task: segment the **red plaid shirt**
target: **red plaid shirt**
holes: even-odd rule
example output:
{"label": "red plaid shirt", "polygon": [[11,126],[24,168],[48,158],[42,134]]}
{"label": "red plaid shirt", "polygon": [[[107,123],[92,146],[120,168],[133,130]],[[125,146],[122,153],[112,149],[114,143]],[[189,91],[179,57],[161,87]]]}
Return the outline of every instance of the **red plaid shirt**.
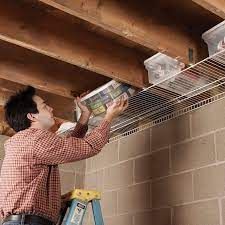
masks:
{"label": "red plaid shirt", "polygon": [[68,137],[61,137],[46,130],[31,128],[25,130],[17,133],[11,138],[6,141],[5,146],[5,157],[1,168],[0,185],[0,212],[2,219],[11,214],[18,214],[22,213],[39,215],[56,223],[59,215],[61,204],[61,191],[58,164],[66,163],[84,159],[93,156],[99,152],[107,142],[109,137],[110,124],[107,121],[103,120],[101,124],[86,136],[87,126],[83,126],[79,123]]}

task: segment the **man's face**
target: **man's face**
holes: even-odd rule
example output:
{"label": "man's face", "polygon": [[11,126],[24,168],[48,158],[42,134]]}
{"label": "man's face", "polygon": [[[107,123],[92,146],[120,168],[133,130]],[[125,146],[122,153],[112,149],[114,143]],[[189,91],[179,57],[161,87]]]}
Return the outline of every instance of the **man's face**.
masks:
{"label": "man's face", "polygon": [[55,121],[53,115],[53,109],[49,106],[46,103],[41,97],[35,95],[33,98],[34,101],[36,102],[38,111],[40,113],[34,114],[35,120],[35,122],[38,122],[41,126],[42,128],[46,129],[50,129],[55,123]]}

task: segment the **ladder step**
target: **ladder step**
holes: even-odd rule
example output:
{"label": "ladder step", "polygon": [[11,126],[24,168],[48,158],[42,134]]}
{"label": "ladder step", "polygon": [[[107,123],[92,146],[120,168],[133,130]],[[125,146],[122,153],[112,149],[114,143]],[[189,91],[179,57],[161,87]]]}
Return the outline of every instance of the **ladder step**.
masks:
{"label": "ladder step", "polygon": [[62,198],[68,201],[74,199],[80,199],[82,201],[87,201],[87,202],[92,200],[95,199],[99,199],[99,200],[101,199],[101,195],[100,192],[91,190],[76,189],[62,196]]}

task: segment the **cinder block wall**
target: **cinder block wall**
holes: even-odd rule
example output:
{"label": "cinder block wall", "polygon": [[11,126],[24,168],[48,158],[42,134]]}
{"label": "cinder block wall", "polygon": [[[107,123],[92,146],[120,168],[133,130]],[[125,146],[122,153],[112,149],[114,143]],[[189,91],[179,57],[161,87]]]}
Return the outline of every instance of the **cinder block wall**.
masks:
{"label": "cinder block wall", "polygon": [[[196,111],[154,127],[130,136],[113,143],[107,145],[99,155],[87,160],[86,165],[85,188],[96,189],[102,191],[102,207],[106,225],[190,225],[225,225],[225,100],[221,100]],[[93,224],[91,216],[87,215],[85,225]]]}
{"label": "cinder block wall", "polygon": [[85,167],[86,163],[85,160],[81,160],[83,161],[79,161],[71,163],[63,164],[59,166],[60,171],[61,187],[62,194],[64,194],[74,189],[75,188],[80,189],[84,189],[84,183],[85,171]]}

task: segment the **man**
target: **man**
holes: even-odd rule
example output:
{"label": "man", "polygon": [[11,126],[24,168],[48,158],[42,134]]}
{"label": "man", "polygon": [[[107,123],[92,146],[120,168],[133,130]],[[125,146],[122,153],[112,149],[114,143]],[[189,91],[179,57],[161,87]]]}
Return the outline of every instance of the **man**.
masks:
{"label": "man", "polygon": [[66,137],[60,137],[48,130],[54,125],[53,109],[40,97],[36,95],[33,87],[28,86],[26,89],[21,91],[9,99],[5,106],[5,116],[8,123],[17,133],[5,142],[5,157],[2,166],[0,180],[0,214],[3,220],[4,225],[30,224],[39,225],[43,225],[56,224],[61,206],[61,199],[60,184],[58,164],[66,163],[84,159],[95,155],[99,153],[108,140],[111,121],[115,118],[127,108],[128,104],[126,100],[121,99],[111,105],[107,110],[105,117],[99,126],[87,135],[85,136],[88,121],[91,114],[87,107],[81,104],[80,97],[76,98],[77,103],[81,110],[81,116],[74,130]]}

